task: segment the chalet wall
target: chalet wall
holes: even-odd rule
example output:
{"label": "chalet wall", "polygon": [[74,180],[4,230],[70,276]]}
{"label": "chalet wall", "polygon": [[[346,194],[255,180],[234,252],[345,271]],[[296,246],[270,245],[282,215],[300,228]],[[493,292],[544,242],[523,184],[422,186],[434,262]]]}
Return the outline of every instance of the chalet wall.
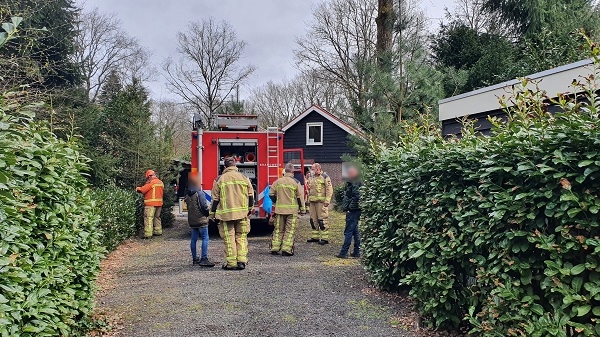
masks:
{"label": "chalet wall", "polygon": [[[348,133],[315,111],[313,111],[300,121],[285,132],[284,141],[284,149],[300,148],[304,149],[304,155],[305,159],[312,159],[316,162],[323,163],[342,163],[341,157],[345,154],[356,155],[355,151],[348,145]],[[306,146],[306,124],[316,122],[323,123],[323,145]]]}

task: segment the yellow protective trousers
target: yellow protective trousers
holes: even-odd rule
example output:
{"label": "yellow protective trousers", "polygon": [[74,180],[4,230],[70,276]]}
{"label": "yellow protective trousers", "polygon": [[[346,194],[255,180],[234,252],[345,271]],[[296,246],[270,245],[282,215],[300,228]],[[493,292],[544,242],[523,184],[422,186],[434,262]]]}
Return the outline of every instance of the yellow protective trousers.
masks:
{"label": "yellow protective trousers", "polygon": [[282,251],[290,254],[294,254],[294,249],[295,231],[298,217],[297,214],[285,215],[277,214],[275,220],[275,224],[271,242],[271,252],[277,252]]}
{"label": "yellow protective trousers", "polygon": [[323,202],[310,202],[309,208],[310,216],[310,222],[312,229],[312,233],[311,238],[318,240],[329,240],[328,231],[329,230],[328,223],[328,207],[325,207]]}
{"label": "yellow protective trousers", "polygon": [[162,206],[158,207],[154,206],[144,206],[144,237],[149,238],[155,235],[162,235],[162,229],[161,216]]}
{"label": "yellow protective trousers", "polygon": [[247,235],[250,231],[250,222],[248,218],[243,218],[243,219],[228,221],[221,221],[218,225],[220,237],[224,240],[226,260],[229,267],[237,267],[237,263],[247,263],[248,245]]}

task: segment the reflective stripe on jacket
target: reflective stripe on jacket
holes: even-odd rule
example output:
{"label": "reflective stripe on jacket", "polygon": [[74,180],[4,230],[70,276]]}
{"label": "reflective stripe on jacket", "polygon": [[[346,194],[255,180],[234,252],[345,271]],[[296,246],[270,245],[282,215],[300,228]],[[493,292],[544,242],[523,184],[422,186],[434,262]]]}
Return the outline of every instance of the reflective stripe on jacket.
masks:
{"label": "reflective stripe on jacket", "polygon": [[163,182],[157,178],[154,178],[148,182],[144,185],[137,188],[137,191],[144,195],[144,202],[145,206],[151,206],[158,207],[163,206],[163,202],[164,186]]}
{"label": "reflective stripe on jacket", "polygon": [[225,221],[230,221],[242,219],[247,217],[248,213],[252,208],[249,204],[249,197],[254,195],[254,191],[249,179],[238,171],[237,167],[233,166],[225,169],[220,177],[214,182],[212,192],[212,198],[213,202],[218,202],[216,213],[216,218]]}
{"label": "reflective stripe on jacket", "polygon": [[309,182],[309,191],[308,198],[309,202],[319,202],[330,203],[333,193],[333,189],[331,181],[327,174],[323,173],[312,178]]}
{"label": "reflective stripe on jacket", "polygon": [[[285,176],[276,180],[271,187],[269,195],[275,197],[275,213],[281,215],[288,215],[295,214],[299,211],[305,211],[304,197],[303,189],[299,181],[295,179],[293,173],[286,173]],[[298,204],[298,200],[300,200],[300,205]]]}

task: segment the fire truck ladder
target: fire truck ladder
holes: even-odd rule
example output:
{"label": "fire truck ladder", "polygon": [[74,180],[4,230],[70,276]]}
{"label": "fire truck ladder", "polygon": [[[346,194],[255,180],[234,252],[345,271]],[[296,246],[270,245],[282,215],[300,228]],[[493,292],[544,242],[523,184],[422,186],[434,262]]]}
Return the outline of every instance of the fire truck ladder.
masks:
{"label": "fire truck ladder", "polygon": [[279,138],[279,129],[276,127],[267,127],[267,153],[268,175],[268,181],[270,185],[277,179],[279,178],[279,172],[281,165],[280,160],[281,148],[282,144]]}

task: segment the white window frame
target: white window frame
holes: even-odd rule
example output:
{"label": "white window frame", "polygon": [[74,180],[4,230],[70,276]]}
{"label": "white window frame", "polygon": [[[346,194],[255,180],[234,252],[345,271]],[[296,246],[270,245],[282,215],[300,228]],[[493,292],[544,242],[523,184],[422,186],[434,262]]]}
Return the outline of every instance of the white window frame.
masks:
{"label": "white window frame", "polygon": [[[306,145],[309,146],[319,146],[323,145],[323,122],[312,122],[310,123],[306,123]],[[311,141],[309,138],[309,131],[310,127],[314,127],[318,125],[321,129],[321,141],[319,142]]]}

